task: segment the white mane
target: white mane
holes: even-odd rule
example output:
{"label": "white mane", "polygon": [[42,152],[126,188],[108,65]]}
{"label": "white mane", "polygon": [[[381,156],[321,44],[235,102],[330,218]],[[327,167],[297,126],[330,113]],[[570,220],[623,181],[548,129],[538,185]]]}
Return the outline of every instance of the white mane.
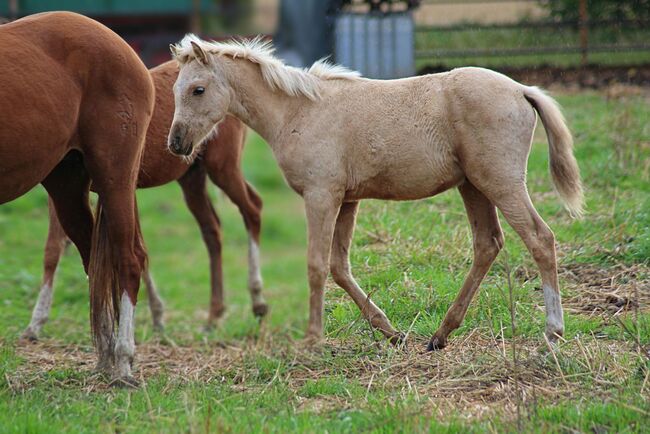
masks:
{"label": "white mane", "polygon": [[318,60],[308,69],[301,69],[286,65],[273,55],[274,49],[270,41],[266,41],[259,36],[248,40],[232,40],[228,42],[210,42],[202,40],[195,35],[187,34],[179,44],[174,45],[175,59],[182,64],[186,63],[196,58],[191,42],[199,45],[205,52],[211,54],[224,55],[234,58],[242,58],[259,65],[265,82],[274,89],[278,89],[292,96],[303,95],[313,100],[319,99],[320,80],[333,80],[338,79],[355,80],[361,77],[359,73],[339,65],[333,64],[324,59]]}

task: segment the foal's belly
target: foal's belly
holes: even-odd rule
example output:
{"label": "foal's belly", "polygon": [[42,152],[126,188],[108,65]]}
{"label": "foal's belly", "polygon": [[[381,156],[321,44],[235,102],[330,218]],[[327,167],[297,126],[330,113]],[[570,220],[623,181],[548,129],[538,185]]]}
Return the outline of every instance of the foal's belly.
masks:
{"label": "foal's belly", "polygon": [[461,184],[464,179],[464,173],[458,168],[451,168],[442,173],[430,173],[422,174],[408,167],[404,167],[401,171],[388,171],[360,181],[355,187],[347,190],[345,196],[345,201],[351,201],[363,199],[402,200],[416,200],[433,196]]}

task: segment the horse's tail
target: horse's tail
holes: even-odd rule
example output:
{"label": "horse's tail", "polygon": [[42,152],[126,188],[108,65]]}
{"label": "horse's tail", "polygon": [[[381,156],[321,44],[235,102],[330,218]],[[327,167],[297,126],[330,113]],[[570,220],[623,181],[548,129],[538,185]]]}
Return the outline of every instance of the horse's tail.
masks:
{"label": "horse's tail", "polygon": [[90,317],[92,337],[96,347],[112,348],[114,343],[112,342],[116,323],[119,319],[119,276],[117,270],[118,262],[109,239],[108,224],[100,198],[96,207],[96,215],[92,238],[91,252],[89,268],[90,304]]}
{"label": "horse's tail", "polygon": [[583,214],[583,208],[584,204],[583,191],[578,165],[573,154],[573,139],[557,102],[541,90],[535,87],[525,87],[524,96],[538,113],[544,126],[549,143],[549,163],[552,179],[556,189],[572,216],[579,217]]}

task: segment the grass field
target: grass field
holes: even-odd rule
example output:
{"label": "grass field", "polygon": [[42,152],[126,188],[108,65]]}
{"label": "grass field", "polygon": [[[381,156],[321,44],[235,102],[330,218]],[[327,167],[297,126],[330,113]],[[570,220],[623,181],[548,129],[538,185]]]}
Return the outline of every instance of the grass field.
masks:
{"label": "grass field", "polygon": [[[430,50],[439,51],[506,49],[531,49],[540,48],[579,47],[580,36],[577,29],[559,26],[555,27],[502,29],[479,27],[453,31],[422,29],[415,34],[416,68],[431,65],[444,65],[448,68],[471,65],[487,67],[528,67],[546,65],[565,67],[570,66],[579,66],[581,62],[581,53],[533,53],[525,55],[511,56],[504,55],[484,57],[474,55],[463,57],[431,57],[423,54]],[[650,38],[650,30],[643,28],[630,28],[614,26],[603,26],[589,29],[589,47],[617,45],[622,46],[644,46]],[[595,64],[620,66],[625,65],[638,65],[650,62],[650,49],[631,51],[589,52],[588,62]]]}
{"label": "grass field", "polygon": [[292,431],[549,432],[647,432],[650,417],[650,99],[641,95],[610,99],[594,92],[559,96],[576,139],[576,152],[586,185],[588,213],[582,221],[572,221],[553,192],[547,168],[548,152],[544,132],[538,129],[529,164],[529,189],[537,208],[556,233],[566,322],[566,340],[551,350],[543,340],[543,298],[534,262],[512,230],[506,226],[506,245],[469,310],[467,318],[443,352],[424,353],[425,342],[436,329],[461,284],[471,260],[470,233],[459,195],[454,190],[428,200],[400,203],[369,201],[362,204],[352,257],[353,270],[362,285],[398,328],[409,333],[406,347],[393,348],[372,331],[344,292],[329,282],[326,294],[326,341],[312,348],[301,341],[307,321],[306,232],[301,199],[287,188],[265,143],[252,133],[246,150],[245,173],[264,198],[262,254],[266,296],[272,311],[260,326],[251,313],[246,286],[246,235],[236,209],[219,192],[213,191],[224,228],[224,264],[228,312],[220,328],[206,334],[208,291],[207,254],[177,185],[139,192],[139,204],[153,272],[166,304],[166,336],[154,335],[144,295],[137,310],[137,351],[135,373],[144,383],[136,390],[113,389],[93,373],[94,356],[89,336],[87,284],[75,249],[68,250],[58,273],[52,316],[39,343],[22,343],[17,338],[27,324],[40,282],[42,249],[46,233],[46,196],[40,187],[0,210],[0,432],[283,432]]}

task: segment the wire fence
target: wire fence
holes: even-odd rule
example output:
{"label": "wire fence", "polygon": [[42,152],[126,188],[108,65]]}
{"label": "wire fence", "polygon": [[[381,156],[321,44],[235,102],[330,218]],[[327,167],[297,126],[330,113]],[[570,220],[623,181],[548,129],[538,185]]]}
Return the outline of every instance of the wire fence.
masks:
{"label": "wire fence", "polygon": [[[537,65],[572,66],[593,63],[611,65],[624,65],[650,63],[650,20],[590,20],[587,0],[580,0],[580,19],[560,21],[550,19],[540,6],[537,11],[537,17],[529,17],[501,22],[488,22],[476,23],[461,21],[444,23],[444,16],[435,16],[436,24],[420,24],[416,26],[415,47],[415,58],[418,67],[433,64],[451,66],[470,64],[489,66],[533,66]],[[456,16],[463,16],[463,10],[469,16],[475,15],[477,7],[490,8],[498,12],[500,8],[527,5],[535,7],[539,0],[423,0],[422,7],[438,7],[443,14],[453,8]]]}

